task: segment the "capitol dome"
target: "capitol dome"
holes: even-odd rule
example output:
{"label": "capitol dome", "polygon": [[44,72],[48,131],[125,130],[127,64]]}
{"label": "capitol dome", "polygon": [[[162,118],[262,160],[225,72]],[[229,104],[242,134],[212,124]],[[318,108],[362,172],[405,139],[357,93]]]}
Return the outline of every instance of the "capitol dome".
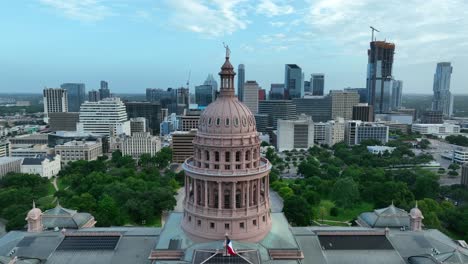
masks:
{"label": "capitol dome", "polygon": [[270,214],[269,193],[269,174],[271,166],[268,160],[260,155],[260,140],[256,128],[254,114],[235,96],[234,81],[235,71],[229,60],[230,51],[226,46],[226,57],[219,73],[221,81],[219,97],[208,106],[200,116],[199,127],[193,142],[193,156],[187,159],[182,166],[185,172],[185,185],[184,216],[181,228],[196,241],[206,241],[223,240],[227,233],[232,240],[258,242],[270,231],[272,223]]}
{"label": "capitol dome", "polygon": [[250,109],[236,98],[230,98],[220,97],[219,99],[209,105],[202,114],[200,118],[199,133],[214,134],[240,134],[252,132],[256,133],[256,128],[255,119]]}

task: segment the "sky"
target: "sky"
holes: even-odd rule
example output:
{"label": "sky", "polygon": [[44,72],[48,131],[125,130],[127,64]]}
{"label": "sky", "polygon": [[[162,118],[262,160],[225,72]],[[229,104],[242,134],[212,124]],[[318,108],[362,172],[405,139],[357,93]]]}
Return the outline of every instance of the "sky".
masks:
{"label": "sky", "polygon": [[271,83],[284,83],[284,64],[296,63],[303,69],[306,80],[313,73],[325,73],[325,90],[349,87],[365,87],[368,48],[371,37],[370,24],[381,31],[376,34],[377,39],[394,42],[396,46],[393,77],[404,82],[403,93],[432,93],[433,75],[438,61],[451,61],[453,66],[451,89],[453,93],[468,93],[468,0],[386,0],[304,0],[298,1],[276,0],[47,0],[0,1],[0,92],[25,92],[40,93],[44,87],[57,87],[66,82],[84,82],[88,90],[99,88],[99,80],[107,80],[113,93],[144,93],[146,88],[184,87],[190,74],[190,88],[202,84],[208,74],[217,75],[224,60],[223,41],[231,48],[232,65],[245,64],[247,80],[255,80],[268,91]]}

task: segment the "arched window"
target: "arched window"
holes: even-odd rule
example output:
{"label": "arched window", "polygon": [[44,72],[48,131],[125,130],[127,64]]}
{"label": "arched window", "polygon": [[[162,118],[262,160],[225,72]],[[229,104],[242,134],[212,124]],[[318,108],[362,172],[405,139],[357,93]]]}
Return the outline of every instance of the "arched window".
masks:
{"label": "arched window", "polygon": [[234,122],[234,126],[237,127],[239,126],[239,121],[238,117],[235,117]]}
{"label": "arched window", "polygon": [[236,157],[235,161],[238,162],[240,161],[241,152],[239,151],[236,152]]}
{"label": "arched window", "polygon": [[207,161],[211,160],[210,159],[210,155],[209,151],[205,151],[206,162]]}
{"label": "arched window", "polygon": [[226,126],[229,126],[230,124],[230,119],[228,118],[226,118],[225,123]]}
{"label": "arched window", "polygon": [[230,162],[230,152],[226,152],[225,155],[225,160],[226,162]]}
{"label": "arched window", "polygon": [[250,151],[248,151],[250,150],[246,151],[245,156],[245,160],[248,161],[250,160]]}
{"label": "arched window", "polygon": [[219,153],[217,150],[215,153],[215,161],[218,162],[219,162]]}
{"label": "arched window", "polygon": [[253,159],[257,159],[257,149],[254,149],[253,152]]}
{"label": "arched window", "polygon": [[212,124],[212,120],[211,116],[208,120],[208,125],[211,126]]}

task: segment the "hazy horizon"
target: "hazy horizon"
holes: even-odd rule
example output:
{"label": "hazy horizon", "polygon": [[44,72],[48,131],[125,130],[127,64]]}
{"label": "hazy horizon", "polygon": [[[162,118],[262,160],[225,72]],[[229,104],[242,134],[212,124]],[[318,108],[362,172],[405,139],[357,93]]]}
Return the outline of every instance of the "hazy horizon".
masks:
{"label": "hazy horizon", "polygon": [[369,26],[373,25],[382,32],[376,35],[379,40],[386,40],[397,44],[393,72],[394,78],[404,82],[403,94],[431,94],[436,62],[451,61],[454,68],[451,81],[451,91],[455,94],[466,93],[468,80],[468,64],[465,51],[468,45],[468,2],[460,0],[435,2],[408,1],[394,2],[374,2],[369,0],[349,1],[344,0],[290,1],[286,0],[230,1],[154,1],[96,0],[89,1],[71,0],[34,0],[3,3],[0,16],[5,29],[0,47],[4,55],[0,64],[0,92],[20,92],[40,93],[44,87],[59,87],[61,83],[72,82],[85,83],[87,91],[99,88],[99,80],[107,80],[113,93],[144,93],[146,88],[184,87],[191,70],[190,88],[202,84],[208,74],[217,75],[224,59],[223,41],[231,47],[231,61],[235,68],[241,63],[245,64],[247,80],[255,80],[265,89],[269,90],[270,83],[284,83],[284,64],[295,63],[303,69],[306,81],[315,72],[325,73],[325,91],[350,87],[365,87],[368,48],[371,34]]}

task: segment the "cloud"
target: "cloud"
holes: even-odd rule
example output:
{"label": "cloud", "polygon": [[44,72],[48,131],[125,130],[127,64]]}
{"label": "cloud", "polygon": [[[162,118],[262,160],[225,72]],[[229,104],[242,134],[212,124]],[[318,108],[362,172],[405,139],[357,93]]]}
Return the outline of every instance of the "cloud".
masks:
{"label": "cloud", "polygon": [[110,16],[115,15],[109,6],[105,5],[102,0],[39,0],[40,3],[46,6],[54,8],[64,16],[71,19],[76,20],[87,22],[95,22],[103,19]]}
{"label": "cloud", "polygon": [[240,4],[246,1],[242,0],[213,0],[209,1],[189,0],[180,1],[168,0],[168,5],[171,9],[170,19],[173,24],[182,29],[202,34],[206,36],[215,37],[232,34],[236,31],[241,30],[246,28],[249,22],[246,18],[246,6]]}
{"label": "cloud", "polygon": [[257,12],[266,16],[269,17],[284,15],[292,14],[294,11],[294,7],[288,4],[285,4],[279,1],[269,0],[261,0],[257,7]]}
{"label": "cloud", "polygon": [[335,44],[351,52],[361,51],[368,47],[371,37],[370,24],[382,31],[376,34],[377,38],[381,40],[386,39],[396,44],[396,57],[403,60],[407,63],[418,63],[452,58],[460,55],[464,50],[463,46],[468,40],[468,0],[409,0],[396,2],[392,1],[354,0],[322,0],[318,1],[309,1],[309,8],[303,19],[314,31],[334,40]]}

